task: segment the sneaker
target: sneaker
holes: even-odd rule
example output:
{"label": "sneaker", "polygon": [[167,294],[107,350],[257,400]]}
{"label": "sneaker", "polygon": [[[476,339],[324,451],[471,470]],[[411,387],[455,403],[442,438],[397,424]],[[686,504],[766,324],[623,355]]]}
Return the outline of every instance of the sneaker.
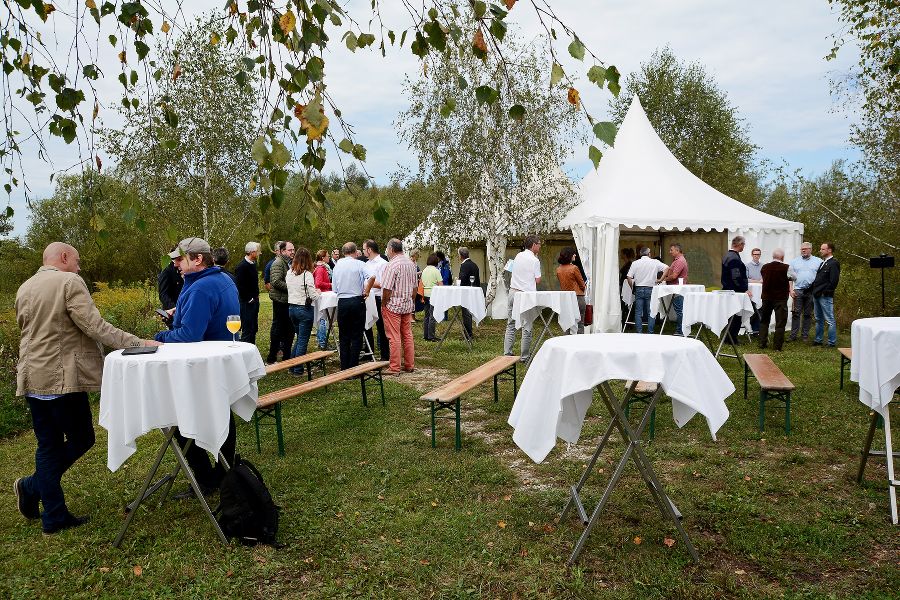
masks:
{"label": "sneaker", "polygon": [[813,343],[812,341],[812,346],[822,346],[822,342],[818,341],[814,341]]}
{"label": "sneaker", "polygon": [[27,519],[36,519],[40,517],[39,502],[39,498],[29,496],[24,489],[24,485],[23,478],[20,477],[14,481],[14,490],[17,502],[17,506],[20,513]]}
{"label": "sneaker", "polygon": [[90,520],[90,516],[77,517],[73,515],[69,514],[64,522],[50,529],[43,529],[43,536],[50,536],[64,530],[74,528],[82,525],[86,523]]}

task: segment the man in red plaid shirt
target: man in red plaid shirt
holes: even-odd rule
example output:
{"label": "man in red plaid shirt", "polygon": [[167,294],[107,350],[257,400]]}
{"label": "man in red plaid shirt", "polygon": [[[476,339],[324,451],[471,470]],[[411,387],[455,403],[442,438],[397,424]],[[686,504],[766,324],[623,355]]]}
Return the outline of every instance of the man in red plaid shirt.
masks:
{"label": "man in red plaid shirt", "polygon": [[390,356],[390,364],[389,373],[398,374],[401,369],[401,350],[403,361],[403,370],[411,373],[414,369],[414,342],[411,326],[414,309],[414,300],[417,288],[417,275],[416,266],[403,252],[402,241],[393,237],[387,245],[388,264],[384,266],[381,276],[382,300],[382,317],[389,342]]}

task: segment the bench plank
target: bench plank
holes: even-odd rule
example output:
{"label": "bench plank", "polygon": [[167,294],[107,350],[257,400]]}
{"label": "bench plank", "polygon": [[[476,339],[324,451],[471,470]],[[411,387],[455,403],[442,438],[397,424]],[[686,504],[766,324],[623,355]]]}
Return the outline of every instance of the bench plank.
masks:
{"label": "bench plank", "polygon": [[333,351],[317,351],[275,363],[266,366],[266,373],[267,375],[284,370],[316,361],[328,357],[336,353]]}
{"label": "bench plank", "polygon": [[848,360],[852,360],[852,348],[838,348],[839,353],[845,358]]}
{"label": "bench plank", "polygon": [[778,391],[790,391],[795,389],[794,385],[771,359],[768,355],[762,354],[745,354],[744,359],[762,389]]}
{"label": "bench plank", "polygon": [[331,374],[261,396],[257,402],[257,408],[263,408],[271,405],[338,382],[362,375],[369,372],[389,367],[389,361],[378,361],[376,362],[367,362],[351,368],[335,372]]}
{"label": "bench plank", "polygon": [[421,396],[421,400],[446,402],[457,399],[463,394],[480,385],[496,375],[506,370],[519,361],[519,356],[504,356],[496,357],[473,370]]}

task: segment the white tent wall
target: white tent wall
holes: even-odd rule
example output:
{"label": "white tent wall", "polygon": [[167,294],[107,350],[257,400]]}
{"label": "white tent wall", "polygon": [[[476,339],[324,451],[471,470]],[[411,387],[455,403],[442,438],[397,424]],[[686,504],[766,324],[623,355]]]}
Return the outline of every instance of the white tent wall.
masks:
{"label": "white tent wall", "polygon": [[594,321],[585,325],[593,325],[593,331],[604,332],[615,332],[621,330],[621,305],[619,297],[618,280],[619,226],[608,223],[603,223],[596,225],[578,224],[572,226],[573,235],[586,272],[589,274],[589,287],[587,291],[588,303],[593,305]]}
{"label": "white tent wall", "polygon": [[751,252],[753,248],[760,248],[762,252],[761,263],[772,261],[772,251],[779,248],[783,249],[785,253],[785,261],[788,262],[800,254],[800,248],[803,230],[801,225],[800,231],[767,230],[759,229],[744,229],[740,228],[728,230],[728,244],[735,236],[740,235],[745,238],[745,250],[741,255],[745,262],[749,262],[751,258]]}

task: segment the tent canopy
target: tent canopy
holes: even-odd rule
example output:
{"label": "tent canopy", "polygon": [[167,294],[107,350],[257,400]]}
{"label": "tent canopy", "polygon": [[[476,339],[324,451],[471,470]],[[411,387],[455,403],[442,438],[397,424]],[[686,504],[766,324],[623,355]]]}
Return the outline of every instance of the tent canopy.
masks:
{"label": "tent canopy", "polygon": [[698,178],[682,165],[656,134],[636,94],[616,138],[614,148],[607,151],[596,170],[592,170],[581,182],[582,201],[560,222],[561,229],[569,229],[576,224],[595,225],[605,223],[633,228],[696,230],[769,230],[785,232],[803,232],[802,224],[781,219],[750,207],[721,193]]}

